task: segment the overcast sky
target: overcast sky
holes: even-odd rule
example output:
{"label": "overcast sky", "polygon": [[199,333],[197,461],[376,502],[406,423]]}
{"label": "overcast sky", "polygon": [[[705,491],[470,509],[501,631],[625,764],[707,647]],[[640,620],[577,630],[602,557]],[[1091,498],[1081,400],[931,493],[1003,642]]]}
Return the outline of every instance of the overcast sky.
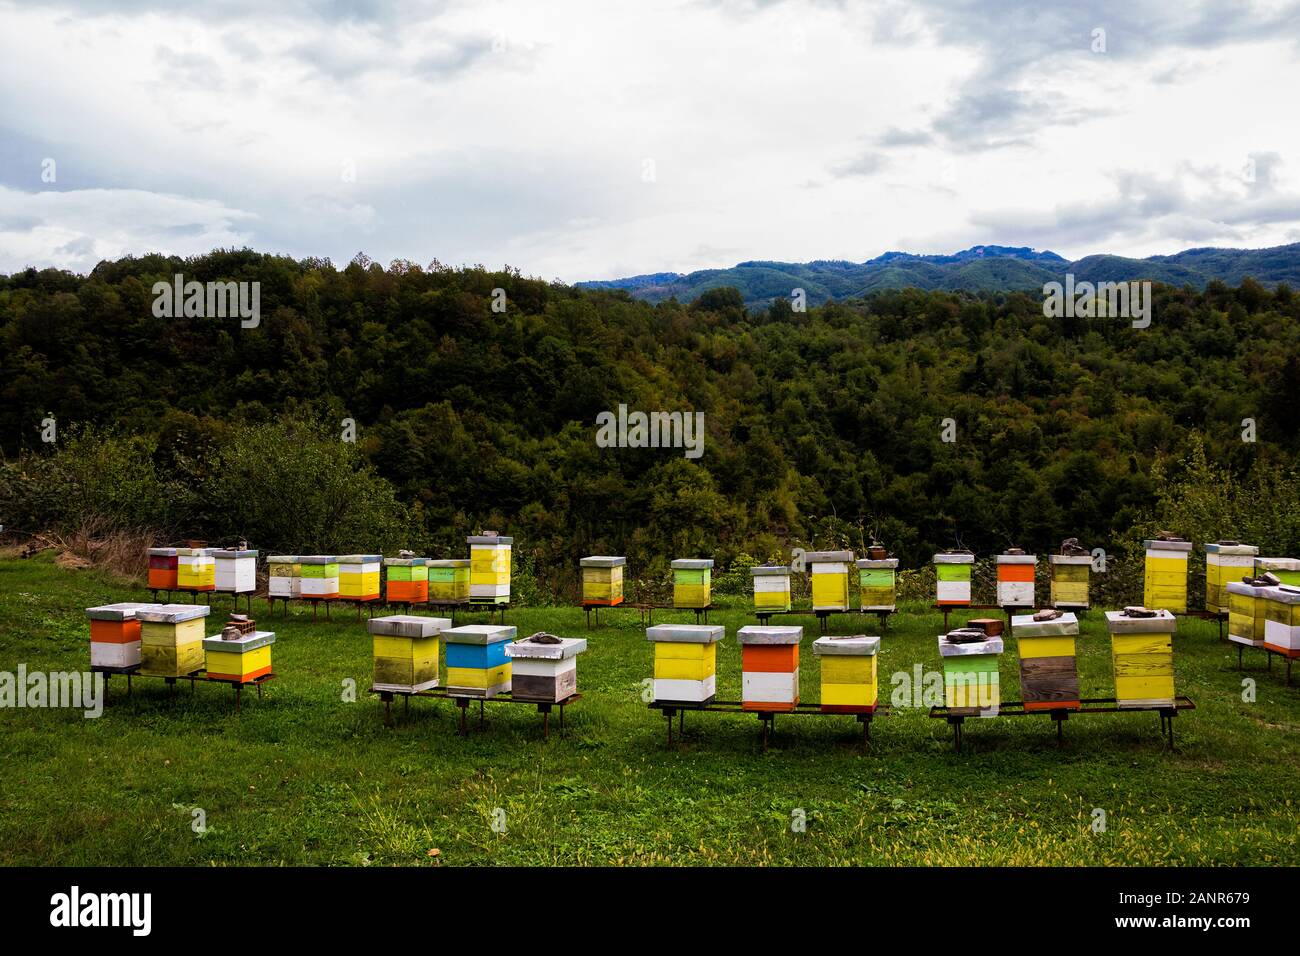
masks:
{"label": "overcast sky", "polygon": [[0,2],[0,273],[47,265],[86,272],[102,259],[156,251],[186,255],[232,246],[346,262],[361,250],[373,259],[516,266],[526,274],[568,281],[727,266],[748,259],[867,259],[888,250],[949,252],[981,242],[1049,248],[1071,258],[1097,252],[1148,256],[1206,244],[1257,247],[1300,241],[1299,3],[982,0],[854,4],[827,2],[283,2]]}

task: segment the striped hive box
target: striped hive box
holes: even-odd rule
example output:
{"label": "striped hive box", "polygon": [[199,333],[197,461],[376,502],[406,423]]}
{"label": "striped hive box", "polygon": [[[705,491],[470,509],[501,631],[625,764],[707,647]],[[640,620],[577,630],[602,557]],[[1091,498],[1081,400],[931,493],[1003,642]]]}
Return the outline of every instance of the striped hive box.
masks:
{"label": "striped hive box", "polygon": [[971,573],[975,558],[973,554],[965,553],[941,553],[934,556],[936,572],[936,603],[941,606],[967,606],[971,604]]}
{"label": "striped hive box", "polygon": [[859,571],[860,609],[864,611],[892,611],[896,609],[896,570],[899,562],[895,557],[885,559],[861,559],[855,562]]}
{"label": "striped hive box", "polygon": [[1288,585],[1266,588],[1263,598],[1265,617],[1265,628],[1264,647],[1290,657],[1300,656],[1300,588]]}
{"label": "striped hive box", "polygon": [[339,597],[344,600],[363,601],[378,600],[380,596],[380,570],[383,559],[381,555],[347,555],[337,557],[338,565]]}
{"label": "striped hive box", "polygon": [[442,635],[446,645],[447,679],[447,692],[449,696],[480,698],[489,698],[512,691],[512,664],[506,653],[507,644],[516,638],[515,626],[490,625],[466,625],[445,630]]}
{"label": "striped hive box", "polygon": [[85,613],[90,622],[90,659],[92,667],[117,668],[128,668],[141,664],[141,623],[136,615],[137,611],[158,605],[126,602],[88,608]]}
{"label": "striped hive box", "polygon": [[781,612],[790,610],[792,605],[790,583],[791,568],[785,566],[757,566],[750,569],[753,587],[755,609],[760,612]]}
{"label": "striped hive box", "polygon": [[1003,553],[996,556],[997,574],[997,602],[1000,607],[1027,607],[1031,608],[1035,606],[1035,586],[1036,556],[1027,554],[1011,554]]}
{"label": "striped hive box", "polygon": [[1230,582],[1241,581],[1243,577],[1252,576],[1258,548],[1250,545],[1217,543],[1206,543],[1204,547],[1206,558],[1206,610],[1213,613],[1230,612],[1230,602],[1224,587]]}
{"label": "striped hive box", "polygon": [[1052,573],[1050,587],[1051,606],[1058,608],[1088,609],[1089,605],[1089,581],[1092,558],[1088,555],[1068,555],[1054,554],[1049,556]]}
{"label": "striped hive box", "polygon": [[215,560],[211,549],[200,548],[198,549],[177,549],[177,589],[193,591],[215,591]]}
{"label": "striped hive box", "polygon": [[742,649],[742,709],[746,711],[779,712],[795,711],[799,700],[799,647],[803,631],[802,626],[746,626],[737,630],[737,637]]}
{"label": "striped hive box", "polygon": [[646,639],[654,644],[653,694],[654,702],[695,705],[704,705],[712,702],[716,694],[716,645],[724,636],[724,628],[719,625],[685,625],[665,624],[646,628]]}
{"label": "striped hive box", "polygon": [[178,578],[178,562],[177,549],[171,548],[150,548],[148,552],[148,587],[153,590],[177,590]]}
{"label": "striped hive box", "polygon": [[825,552],[809,552],[804,556],[810,576],[813,610],[847,611],[849,607],[849,591],[848,582],[849,568],[854,562],[853,551],[829,551]]}
{"label": "striped hive box", "polygon": [[1057,619],[1046,621],[1035,621],[1033,615],[1014,615],[1011,622],[1012,635],[1017,639],[1020,662],[1021,696],[1025,711],[1076,710],[1081,706],[1076,657],[1076,640],[1080,632],[1076,614],[1064,613]]}
{"label": "striped hive box", "polygon": [[1254,647],[1263,647],[1266,633],[1266,608],[1265,597],[1269,587],[1252,585],[1239,581],[1230,581],[1223,586],[1224,596],[1228,603],[1228,637],[1231,642]]}
{"label": "striped hive box", "polygon": [[938,642],[944,670],[945,704],[951,714],[962,716],[996,716],[1000,707],[999,656],[1004,648],[1001,637],[993,637],[982,641],[958,643],[948,641],[946,635],[940,635]]}
{"label": "striped hive box", "polygon": [[514,699],[543,703],[560,703],[577,693],[577,656],[587,650],[587,641],[583,639],[564,639],[554,644],[538,643],[530,638],[507,644],[505,650],[511,666],[511,694]]}
{"label": "striped hive box", "polygon": [[874,713],[878,703],[877,658],[880,641],[879,636],[823,636],[813,642],[812,649],[820,664],[820,711],[828,713]]}
{"label": "striped hive box", "polygon": [[268,580],[268,597],[289,599],[301,597],[301,577],[295,577],[294,570],[298,557],[290,555],[271,555],[267,557]]}
{"label": "striped hive box", "polygon": [[386,570],[385,596],[388,603],[426,603],[429,598],[429,586],[427,558],[385,558],[383,563]]}
{"label": "striped hive box", "polygon": [[204,665],[204,618],[210,613],[210,607],[197,605],[168,605],[149,605],[136,610],[135,615],[141,623],[141,674],[153,676],[170,677],[186,676],[202,669]]}
{"label": "striped hive box", "polygon": [[205,657],[206,676],[210,678],[245,683],[253,681],[272,672],[272,646],[275,641],[275,632],[255,631],[232,640],[226,640],[220,635],[204,638],[203,645]]}
{"label": "striped hive box", "polygon": [[1300,559],[1280,557],[1258,557],[1255,563],[1256,577],[1270,571],[1279,579],[1282,584],[1292,586],[1300,586]]}
{"label": "striped hive box", "polygon": [[1121,611],[1105,611],[1111,639],[1117,706],[1121,708],[1132,707],[1174,706],[1173,635],[1176,628],[1176,618],[1169,610],[1159,610],[1155,618],[1129,618]]}
{"label": "striped hive box", "polygon": [[370,620],[366,623],[373,643],[374,690],[407,693],[417,693],[439,685],[439,639],[451,626],[451,619],[408,615],[391,615]]}
{"label": "striped hive box", "polygon": [[215,591],[225,593],[240,594],[253,592],[256,587],[256,574],[257,550],[217,550],[211,553],[215,561]]}
{"label": "striped hive box", "polygon": [[298,563],[301,569],[301,597],[308,599],[337,599],[340,595],[340,571],[337,557],[323,555],[299,556]]}
{"label": "striped hive box", "polygon": [[714,563],[712,559],[678,559],[671,562],[674,579],[673,608],[700,609],[709,607],[711,602],[711,570]]}
{"label": "striped hive box", "polygon": [[1145,554],[1144,605],[1149,608],[1163,608],[1175,613],[1186,613],[1188,589],[1188,561],[1192,546],[1190,542],[1179,541],[1148,540],[1144,542]]}
{"label": "striped hive box", "polygon": [[510,600],[510,585],[512,538],[498,535],[480,535],[467,537],[470,548],[470,599],[471,603],[508,604]]}
{"label": "striped hive box", "polygon": [[623,584],[624,567],[626,563],[625,557],[613,556],[590,556],[579,559],[582,577],[582,603],[587,604],[614,606],[622,603],[624,599]]}
{"label": "striped hive box", "polygon": [[433,602],[448,603],[468,603],[470,599],[470,583],[471,563],[469,559],[448,559],[444,560],[431,560],[427,562],[428,588],[428,599]]}

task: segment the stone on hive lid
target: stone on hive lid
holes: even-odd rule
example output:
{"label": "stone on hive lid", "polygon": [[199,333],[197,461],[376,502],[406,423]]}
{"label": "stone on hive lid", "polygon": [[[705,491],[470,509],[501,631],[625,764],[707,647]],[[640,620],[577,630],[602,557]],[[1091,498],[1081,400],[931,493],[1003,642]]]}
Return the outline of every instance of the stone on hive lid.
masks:
{"label": "stone on hive lid", "polygon": [[1063,613],[1057,618],[1046,620],[1036,620],[1034,615],[1017,615],[1012,617],[1012,634],[1019,638],[1059,636],[1077,636],[1080,632],[1077,616],[1073,613]]}
{"label": "stone on hive lid", "polygon": [[1176,617],[1168,610],[1157,610],[1149,617],[1138,617],[1128,616],[1122,611],[1105,611],[1108,630],[1112,633],[1173,633],[1176,629]]}

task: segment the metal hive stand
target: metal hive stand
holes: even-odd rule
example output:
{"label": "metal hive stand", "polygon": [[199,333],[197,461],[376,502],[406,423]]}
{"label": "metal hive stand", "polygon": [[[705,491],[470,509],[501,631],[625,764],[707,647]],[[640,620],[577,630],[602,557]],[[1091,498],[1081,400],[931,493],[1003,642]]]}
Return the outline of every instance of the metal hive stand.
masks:
{"label": "metal hive stand", "polygon": [[390,727],[394,725],[390,706],[396,697],[403,697],[403,713],[409,713],[409,702],[412,697],[448,700],[454,701],[459,711],[459,723],[458,732],[460,736],[468,736],[467,711],[470,703],[477,700],[479,704],[479,728],[483,729],[485,722],[485,704],[495,703],[534,704],[543,718],[543,738],[549,740],[549,717],[553,708],[558,708],[560,731],[564,729],[564,711],[567,706],[581,699],[581,693],[575,693],[559,702],[540,701],[515,697],[509,692],[489,698],[477,698],[449,694],[445,688],[433,688],[426,690],[410,692],[378,689],[372,686],[370,693],[378,695],[385,706],[384,719],[385,726]]}
{"label": "metal hive stand", "polygon": [[870,725],[874,717],[887,715],[889,711],[888,705],[877,705],[873,713],[822,712],[820,703],[797,703],[794,710],[777,712],[745,710],[741,701],[715,701],[705,704],[694,704],[687,702],[652,701],[648,704],[649,709],[662,711],[667,720],[667,741],[670,746],[673,741],[673,718],[677,717],[679,734],[684,733],[684,716],[686,711],[744,713],[757,715],[761,723],[761,743],[763,751],[767,750],[768,743],[774,731],[775,717],[779,714],[786,716],[854,717],[862,726],[862,743],[865,748],[870,744]]}
{"label": "metal hive stand", "polygon": [[[999,717],[1049,716],[1056,724],[1058,744],[1063,741],[1063,724],[1071,715],[1086,716],[1091,714],[1157,712],[1161,715],[1161,734],[1166,737],[1168,749],[1174,749],[1173,719],[1179,711],[1196,709],[1191,697],[1177,695],[1172,706],[1161,706],[1119,707],[1116,698],[1081,698],[1079,708],[1069,708],[1034,710],[1026,710],[1023,702],[1009,702],[1000,704],[997,713],[989,718]],[[953,729],[955,750],[961,753],[964,733],[964,721],[969,717],[983,719],[979,708],[963,708],[931,707],[929,717],[937,719],[945,719]]]}

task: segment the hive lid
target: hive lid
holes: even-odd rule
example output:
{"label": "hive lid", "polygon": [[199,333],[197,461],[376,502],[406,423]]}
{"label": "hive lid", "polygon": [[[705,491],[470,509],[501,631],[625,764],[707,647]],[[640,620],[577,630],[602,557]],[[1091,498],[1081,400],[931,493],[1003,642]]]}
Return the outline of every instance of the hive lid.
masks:
{"label": "hive lid", "polygon": [[1036,555],[1030,554],[1000,553],[996,557],[996,563],[1002,565],[1029,565],[1036,564]]}
{"label": "hive lid", "polygon": [[962,643],[955,643],[948,641],[946,635],[939,635],[938,640],[940,654],[944,657],[969,656],[1000,654],[1003,650],[1003,641],[1001,637],[993,637],[985,640]]}
{"label": "hive lid", "polygon": [[626,558],[619,556],[608,556],[598,555],[585,557],[580,559],[580,567],[609,568],[626,565]]}
{"label": "hive lid", "polygon": [[1192,542],[1177,540],[1149,539],[1144,541],[1144,545],[1145,549],[1166,550],[1180,552],[1190,552],[1192,549]]}
{"label": "hive lid", "polygon": [[312,565],[326,565],[338,563],[338,557],[330,555],[303,555],[298,558],[298,563]]}
{"label": "hive lid", "polygon": [[784,565],[774,566],[755,566],[750,568],[751,577],[781,576],[789,577],[791,573],[790,567]]}
{"label": "hive lid", "polygon": [[86,608],[86,617],[91,620],[99,620],[118,621],[134,619],[138,610],[146,608],[160,606],[147,603],[131,602],[122,602],[111,604]]}
{"label": "hive lid", "polygon": [[813,643],[812,647],[815,656],[875,656],[878,652],[881,640],[880,636],[855,635],[851,636],[825,636],[817,638]]}
{"label": "hive lid", "polygon": [[1122,611],[1106,611],[1105,616],[1109,633],[1173,633],[1176,629],[1176,618],[1171,612],[1162,609],[1156,611],[1155,617],[1143,618],[1132,618],[1125,616]]}
{"label": "hive lid", "polygon": [[647,641],[656,642],[691,643],[715,643],[723,639],[726,629],[720,625],[661,624],[646,628]]}
{"label": "hive lid", "polygon": [[178,548],[173,550],[178,557],[210,557],[214,554],[216,549],[206,548]]}
{"label": "hive lid", "polygon": [[418,615],[391,615],[383,617],[370,619],[367,623],[369,633],[373,635],[415,638],[435,637],[451,628],[451,619]]}
{"label": "hive lid", "polygon": [[512,658],[550,660],[565,660],[576,656],[587,649],[587,641],[583,639],[563,638],[557,643],[545,644],[532,642],[530,637],[507,644],[505,649],[506,655]]}
{"label": "hive lid", "polygon": [[135,618],[144,622],[172,624],[176,624],[208,616],[212,608],[205,605],[159,604],[136,609]]}
{"label": "hive lid", "polygon": [[752,625],[741,627],[737,632],[737,639],[741,645],[786,645],[799,644],[802,638],[803,630],[802,626],[793,625],[773,626],[761,626]]}
{"label": "hive lid", "polygon": [[485,545],[511,545],[513,541],[512,537],[497,535],[477,535],[467,537],[467,543],[472,545],[476,544]]}
{"label": "hive lid", "polygon": [[1231,581],[1224,586],[1229,593],[1254,597],[1270,589],[1265,585],[1256,585],[1248,584],[1243,581]]}
{"label": "hive lid", "polygon": [[1257,567],[1267,570],[1295,571],[1300,570],[1300,559],[1283,557],[1258,557],[1256,561]]}
{"label": "hive lid", "polygon": [[892,569],[897,568],[900,559],[894,558],[887,558],[885,559],[860,559],[856,561],[856,566],[861,569]]}
{"label": "hive lid", "polygon": [[1076,555],[1050,554],[1049,559],[1050,563],[1064,565],[1089,565],[1093,562],[1090,554]]}
{"label": "hive lid", "polygon": [[483,624],[484,625],[464,625],[444,630],[442,634],[443,639],[449,643],[485,645],[514,640],[517,634],[516,626]]}
{"label": "hive lid", "polygon": [[1011,624],[1013,637],[1021,638],[1065,636],[1076,636],[1080,634],[1079,624],[1076,614],[1067,612],[1057,618],[1045,621],[1035,621],[1033,614],[1013,616]]}
{"label": "hive lid", "polygon": [[227,641],[220,634],[204,638],[203,643],[204,650],[244,653],[275,643],[275,632],[256,631]]}
{"label": "hive lid", "polygon": [[288,555],[278,554],[276,555],[269,555],[266,560],[268,564],[273,563],[300,563],[300,558],[296,555]]}
{"label": "hive lid", "polygon": [[172,557],[177,556],[177,548],[148,548],[148,556],[159,557]]}
{"label": "hive lid", "polygon": [[816,563],[853,563],[855,556],[851,550],[839,550],[837,551],[818,551],[805,553],[805,563]]}
{"label": "hive lid", "polygon": [[255,550],[221,549],[212,550],[212,556],[229,559],[244,558],[255,558],[259,552]]}
{"label": "hive lid", "polygon": [[1287,584],[1263,589],[1263,595],[1267,600],[1288,605],[1295,605],[1300,604],[1300,589]]}
{"label": "hive lid", "polygon": [[704,570],[711,569],[714,565],[713,559],[676,559],[671,562],[671,569],[676,570]]}
{"label": "hive lid", "polygon": [[468,567],[472,564],[470,559],[437,559],[437,560],[427,560],[427,566],[435,568],[449,568]]}
{"label": "hive lid", "polygon": [[411,558],[384,558],[383,564],[388,567],[396,567],[425,566],[428,559],[424,558],[415,557]]}
{"label": "hive lid", "polygon": [[340,563],[354,564],[367,563],[380,563],[383,555],[356,554],[351,555],[339,556],[336,560]]}
{"label": "hive lid", "polygon": [[1257,546],[1238,543],[1231,544],[1219,542],[1205,543],[1203,547],[1206,554],[1214,554],[1240,556],[1258,556],[1259,550]]}
{"label": "hive lid", "polygon": [[936,564],[973,564],[975,560],[974,555],[969,553],[939,553],[934,556],[933,561]]}

